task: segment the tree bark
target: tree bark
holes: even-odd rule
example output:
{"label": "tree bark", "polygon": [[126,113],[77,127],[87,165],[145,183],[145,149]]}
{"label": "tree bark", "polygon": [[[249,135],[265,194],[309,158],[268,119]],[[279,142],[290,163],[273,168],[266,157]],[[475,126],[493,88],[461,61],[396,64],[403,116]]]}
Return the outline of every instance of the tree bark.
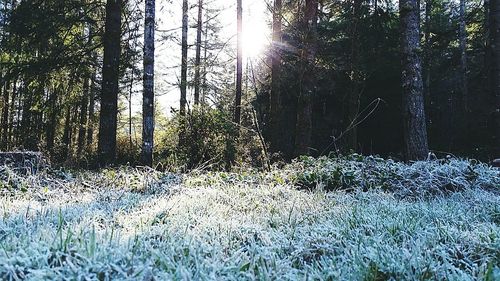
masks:
{"label": "tree bark", "polygon": [[202,23],[203,5],[203,0],[198,0],[198,7],[197,30],[196,52],[195,63],[195,79],[194,84],[195,88],[194,97],[194,105],[198,105],[200,101],[200,94],[201,76],[200,72],[201,64],[201,59],[202,29],[203,21]]}
{"label": "tree bark", "polygon": [[57,118],[59,113],[59,109],[57,103],[57,93],[58,95],[56,88],[54,88],[49,98],[50,110],[49,118],[49,122],[51,125],[46,128],[46,134],[47,142],[46,140],[47,151],[53,151],[55,141],[55,137],[58,121],[57,123]]}
{"label": "tree bark", "polygon": [[[3,113],[9,109],[8,98],[9,100],[9,95],[6,88],[7,82],[5,78],[6,74],[4,68],[4,64],[0,62],[0,98],[3,98],[0,104],[0,120],[0,150],[4,149],[5,142],[3,141],[4,137],[6,138],[8,132],[6,127],[8,126],[7,119]],[[0,42],[2,42],[5,36],[6,18],[5,16],[1,16],[2,21],[0,23]],[[7,13],[7,1],[2,1],[0,4],[0,13]],[[3,50],[2,46],[0,46],[0,52]]]}
{"label": "tree bark", "polygon": [[18,110],[16,106],[16,102],[18,98],[17,95],[17,79],[15,79],[13,83],[12,97],[12,101],[10,105],[9,115],[8,126],[8,141],[9,147],[12,146],[14,131],[14,113]]}
{"label": "tree bark", "polygon": [[181,90],[180,105],[180,114],[184,116],[186,112],[187,98],[187,81],[188,45],[188,0],[183,0],[182,13],[182,43],[181,74],[181,81],[180,86]]}
{"label": "tree bark", "polygon": [[[4,120],[3,119],[3,114],[1,114],[3,111],[4,106],[6,106],[4,103],[4,97],[3,93],[4,89],[3,84],[4,86],[4,81],[2,65],[0,63],[0,99],[1,97],[0,104],[0,136],[1,136],[2,136],[2,131],[3,127],[2,124]],[[1,141],[1,137],[0,137],[0,150],[2,145]]]}
{"label": "tree bark", "polygon": [[95,86],[96,76],[95,69],[93,69],[89,94],[89,100],[87,125],[87,129],[86,138],[87,136],[86,145],[89,150],[92,146],[94,141],[94,134],[95,112]]}
{"label": "tree bark", "polygon": [[64,159],[68,159],[71,140],[71,108],[69,105],[66,109],[65,118],[64,128],[62,142],[64,146],[63,151],[63,157]]}
{"label": "tree bark", "polygon": [[468,92],[467,69],[468,71],[467,62],[467,41],[466,18],[466,0],[460,0],[459,15],[460,15],[459,26],[459,38],[460,60],[460,72],[461,82],[462,104],[463,112],[465,115],[468,111]]}
{"label": "tree bark", "polygon": [[80,110],[79,127],[77,144],[77,153],[78,159],[81,155],[82,150],[83,151],[85,143],[87,129],[86,127],[87,123],[88,105],[88,99],[90,91],[89,78],[85,77],[83,83],[83,91],[81,99]]}
{"label": "tree bark", "polygon": [[119,70],[121,50],[120,42],[121,36],[121,18],[122,0],[107,0],[106,5],[106,14],[105,31],[103,40],[104,44],[104,55],[102,75],[102,80],[101,103],[99,133],[98,144],[99,164],[102,166],[112,163],[116,157],[116,137],[117,127]]}
{"label": "tree bark", "polygon": [[129,89],[127,101],[128,103],[128,126],[129,146],[131,150],[133,148],[132,131],[133,131],[132,126],[132,105],[133,89],[134,77],[133,68],[131,71],[131,74],[129,82]]}
{"label": "tree bark", "polygon": [[242,0],[237,0],[237,52],[236,75],[236,91],[234,107],[234,111],[233,122],[239,125],[241,122],[241,109],[242,87],[242,76],[243,54],[242,39],[243,33],[242,35],[243,24],[242,19],[243,21],[242,8]]}
{"label": "tree bark", "polygon": [[302,26],[304,31],[303,50],[301,50],[302,69],[300,77],[301,83],[301,88],[299,94],[297,105],[297,114],[295,140],[295,156],[306,155],[310,153],[310,149],[312,134],[312,99],[315,92],[315,72],[314,74],[317,44],[317,37],[318,1],[316,0],[306,0],[305,11]]}
{"label": "tree bark", "polygon": [[487,85],[491,86],[491,80],[490,82],[491,74],[491,54],[490,41],[491,37],[490,32],[490,27],[491,23],[490,18],[490,0],[484,0],[483,6],[484,14],[484,20],[483,24],[484,34],[484,52],[483,63],[484,73],[487,83]]}
{"label": "tree bark", "polygon": [[423,91],[423,86],[421,72],[421,60],[419,52],[420,47],[419,16],[419,8],[417,0],[400,0],[399,4],[400,16],[402,62],[403,116],[404,149],[407,160],[422,160],[426,158],[428,154],[428,148],[424,106]]}
{"label": "tree bark", "polygon": [[154,130],[154,62],[155,44],[154,40],[155,36],[155,0],[145,0],[145,21],[144,44],[144,76],[143,81],[144,85],[143,102],[143,128],[142,137],[143,141],[142,146],[143,164],[151,167],[153,163],[153,150],[154,144],[153,140]]}
{"label": "tree bark", "polygon": [[204,49],[203,68],[202,89],[203,93],[201,99],[201,103],[204,104],[206,103],[206,98],[208,89],[207,86],[207,79],[208,49],[208,13],[205,14],[206,20],[205,28],[204,45]]}
{"label": "tree bark", "polygon": [[277,152],[281,150],[281,126],[280,122],[281,110],[281,61],[282,63],[281,55],[282,33],[282,0],[275,0],[274,3],[273,13],[272,38],[271,63],[271,82],[270,105],[270,127],[269,131],[270,139],[270,147],[272,152]]}
{"label": "tree bark", "polygon": [[25,86],[25,83],[24,76],[21,80],[19,92],[18,96],[17,101],[16,120],[17,120],[15,130],[14,139],[13,143],[14,143],[19,146],[22,142],[23,140],[21,136],[22,135],[22,131],[23,119],[22,121],[24,106],[24,101],[23,90]]}
{"label": "tree bark", "polygon": [[6,80],[4,85],[3,102],[2,117],[2,121],[1,140],[0,138],[1,144],[0,149],[7,150],[8,144],[8,130],[9,126],[8,121],[9,117],[10,101],[10,82]]}
{"label": "tree bark", "polygon": [[[22,106],[21,121],[19,133],[19,137],[21,142],[24,149],[32,150],[34,149],[32,143],[33,142],[29,139],[33,136],[32,131],[32,112],[31,110],[33,98],[31,91],[27,90],[22,96]],[[26,84],[24,88],[26,90]]]}
{"label": "tree bark", "polygon": [[431,109],[432,105],[431,86],[431,64],[432,44],[430,36],[431,36],[431,22],[433,2],[431,2],[435,0],[425,0],[425,12],[424,35],[424,59],[423,68],[424,80],[423,84],[424,94],[424,101],[427,115],[426,119],[428,123],[426,124],[431,124]]}

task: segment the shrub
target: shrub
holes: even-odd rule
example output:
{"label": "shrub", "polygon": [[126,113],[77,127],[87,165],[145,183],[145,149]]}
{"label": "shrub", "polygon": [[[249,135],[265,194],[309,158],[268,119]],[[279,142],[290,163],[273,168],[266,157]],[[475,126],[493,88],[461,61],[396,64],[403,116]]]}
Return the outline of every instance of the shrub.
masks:
{"label": "shrub", "polygon": [[219,110],[208,108],[196,108],[183,116],[177,114],[171,119],[165,129],[161,134],[161,139],[157,146],[157,159],[164,166],[177,167],[183,170],[190,170],[196,168],[203,168],[207,167],[220,168],[224,166],[226,158],[228,144],[235,131],[235,127],[230,120],[232,118]]}
{"label": "shrub", "polygon": [[452,158],[432,161],[420,161],[407,164],[371,156],[366,157],[356,154],[337,158],[323,157],[316,159],[309,157],[305,157],[295,160],[287,169],[295,172],[291,172],[294,182],[299,186],[305,188],[314,188],[319,187],[329,190],[360,190],[379,189],[391,191],[402,196],[422,196],[434,194],[440,194],[458,191],[473,187],[499,190],[500,184],[499,171],[483,163],[472,160],[464,160]]}

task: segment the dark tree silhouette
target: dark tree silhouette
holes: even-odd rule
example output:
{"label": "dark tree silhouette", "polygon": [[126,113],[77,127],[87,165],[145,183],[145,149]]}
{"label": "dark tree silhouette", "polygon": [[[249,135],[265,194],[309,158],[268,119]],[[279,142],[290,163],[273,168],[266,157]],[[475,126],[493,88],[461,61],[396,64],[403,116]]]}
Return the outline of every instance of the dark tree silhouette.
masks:
{"label": "dark tree silhouette", "polygon": [[428,153],[427,135],[425,117],[423,91],[423,84],[421,72],[421,60],[419,52],[420,44],[419,11],[419,4],[417,0],[400,0],[399,4],[400,14],[401,42],[402,66],[403,104],[403,124],[404,146],[405,155],[408,160],[421,160],[426,158]]}
{"label": "dark tree silhouette", "polygon": [[182,11],[182,40],[181,45],[182,43],[181,70],[181,75],[180,88],[181,92],[180,101],[180,112],[182,116],[186,113],[187,97],[187,80],[188,58],[188,12],[189,8],[188,4],[188,0],[183,0]]}
{"label": "dark tree silhouette", "polygon": [[152,166],[153,162],[153,152],[154,144],[153,140],[154,128],[154,65],[155,43],[154,44],[155,36],[155,0],[145,0],[145,7],[144,42],[144,59],[143,57],[144,72],[143,85],[144,83],[143,98],[143,122],[142,143],[143,165]]}
{"label": "dark tree silhouette", "polygon": [[241,109],[242,87],[242,70],[243,56],[242,35],[243,37],[242,30],[243,26],[242,19],[243,21],[242,14],[242,0],[237,0],[237,53],[236,76],[236,92],[234,106],[234,111],[233,122],[239,125],[241,122]]}
{"label": "dark tree silhouette", "polygon": [[280,143],[282,142],[281,137],[281,126],[280,122],[281,110],[280,111],[281,103],[281,80],[280,82],[282,55],[281,51],[282,37],[282,0],[275,0],[273,10],[272,39],[271,62],[271,81],[270,104],[270,121],[269,130],[271,151],[276,152],[281,150]]}
{"label": "dark tree silhouette", "polygon": [[194,105],[198,105],[200,101],[200,97],[201,75],[201,56],[202,32],[203,24],[202,20],[203,12],[203,0],[198,0],[198,6],[197,29],[196,47],[195,68],[195,72],[194,85],[195,89],[194,96]]}
{"label": "dark tree silhouette", "polygon": [[302,20],[303,36],[303,48],[301,51],[301,67],[299,80],[300,82],[300,89],[297,106],[297,115],[295,139],[295,156],[310,154],[310,149],[312,133],[312,100],[315,92],[316,82],[314,70],[317,50],[317,31],[318,9],[318,0],[306,0],[304,15]]}
{"label": "dark tree silhouette", "polygon": [[121,38],[121,22],[122,0],[107,0],[106,5],[106,12],[105,31],[103,40],[104,44],[104,55],[102,73],[102,79],[101,102],[98,147],[99,161],[100,165],[105,165],[113,162],[116,157],[116,144],[117,118],[119,70],[121,50],[120,40]]}

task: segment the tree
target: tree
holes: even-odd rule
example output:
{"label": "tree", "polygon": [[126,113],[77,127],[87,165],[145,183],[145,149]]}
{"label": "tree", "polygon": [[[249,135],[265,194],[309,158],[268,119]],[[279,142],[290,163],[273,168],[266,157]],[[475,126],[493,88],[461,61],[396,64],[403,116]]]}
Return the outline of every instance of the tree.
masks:
{"label": "tree", "polygon": [[280,142],[281,135],[280,131],[281,127],[280,120],[280,99],[281,93],[280,84],[282,53],[281,55],[282,32],[282,0],[275,0],[274,3],[273,13],[272,36],[271,65],[271,80],[270,107],[270,124],[269,133],[270,137],[271,151],[276,152],[280,150]]}
{"label": "tree", "polygon": [[[9,82],[4,80],[4,73],[5,71],[3,65],[0,60],[0,97],[3,101],[0,102],[0,140],[0,150],[4,149],[5,151],[8,146],[7,139],[8,133],[9,99],[9,93],[8,89]],[[0,17],[0,57],[3,52],[3,46],[2,42],[4,41],[6,24],[7,20],[5,15],[8,13],[7,1],[2,1],[0,4],[0,13],[2,14]]]}
{"label": "tree", "polygon": [[[78,139],[77,154],[79,158],[84,147],[87,131],[86,124],[87,126],[88,110],[88,100],[90,93],[90,82],[88,77],[84,77],[83,86],[82,97],[81,95],[80,109],[79,126]],[[87,76],[87,74],[84,75]]]}
{"label": "tree", "polygon": [[111,163],[116,159],[116,139],[117,127],[119,70],[121,50],[120,40],[121,38],[121,20],[122,0],[107,0],[106,5],[106,10],[105,31],[103,39],[104,47],[104,55],[102,73],[102,79],[101,102],[98,147],[99,161],[100,165],[105,165]]}
{"label": "tree", "polygon": [[421,60],[419,52],[420,47],[419,8],[417,0],[399,0],[401,38],[402,72],[403,106],[403,123],[404,149],[407,160],[421,160],[426,158],[428,154],[428,148],[424,106],[423,91],[423,84],[421,72]]}
{"label": "tree", "polygon": [[143,81],[144,85],[143,100],[143,146],[142,144],[143,161],[144,165],[152,166],[153,160],[153,150],[154,142],[153,144],[154,122],[154,54],[155,46],[154,42],[155,26],[155,0],[146,0],[145,3],[144,51],[144,76]]}
{"label": "tree", "polygon": [[318,0],[306,0],[304,15],[302,20],[303,38],[301,54],[300,87],[297,105],[297,115],[295,131],[295,156],[304,155],[309,154],[312,134],[312,107],[313,97],[315,90],[315,74],[314,72],[317,48],[317,31],[318,9]]}
{"label": "tree", "polygon": [[[0,130],[1,134],[0,145],[0,149],[7,150],[8,146],[7,138],[8,134],[8,130],[9,122],[8,124],[9,111],[9,107],[10,83],[9,81],[5,81],[2,86],[0,82],[0,87],[4,86],[3,87],[3,107],[1,117],[1,126]],[[2,80],[1,78],[0,81]]]}
{"label": "tree", "polygon": [[95,98],[96,92],[95,88],[96,74],[96,69],[92,69],[91,83],[89,91],[89,100],[87,124],[87,132],[86,134],[87,138],[86,142],[87,148],[91,148],[94,142],[94,134],[95,112],[95,103],[96,99]]}
{"label": "tree", "polygon": [[[425,11],[424,34],[424,56],[423,69],[424,79],[423,83],[424,95],[424,101],[428,112],[430,111],[431,101],[431,92],[430,88],[431,74],[431,55],[432,50],[431,35],[431,27],[432,5],[434,0],[425,0]],[[429,115],[429,113],[426,114]]]}
{"label": "tree", "polygon": [[181,92],[180,101],[180,112],[182,116],[186,113],[187,95],[187,72],[188,64],[187,66],[188,60],[188,11],[189,7],[188,4],[188,0],[183,0],[182,13],[182,40],[181,45],[182,43],[181,72],[181,77],[180,88]]}
{"label": "tree", "polygon": [[[79,125],[78,140],[77,155],[80,159],[81,154],[85,147],[86,137],[88,130],[87,126],[89,117],[88,113],[89,99],[92,98],[91,79],[92,73],[92,67],[86,67],[84,71],[82,94],[81,97]],[[93,32],[92,25],[88,23],[87,27],[88,35],[87,41],[88,45],[92,45],[93,36]],[[92,56],[92,54],[89,55]]]}
{"label": "tree", "polygon": [[464,117],[468,110],[468,94],[467,71],[467,41],[466,18],[466,0],[460,0],[459,7],[459,38],[460,60],[460,70],[462,101],[462,105]]}
{"label": "tree", "polygon": [[349,67],[350,87],[350,91],[348,99],[347,112],[347,123],[348,123],[346,136],[347,140],[347,147],[355,151],[358,146],[358,135],[356,121],[359,112],[361,95],[363,79],[361,69],[361,64],[360,57],[361,53],[360,38],[360,34],[362,0],[352,0],[352,18],[350,22],[349,33],[351,49]]}
{"label": "tree", "polygon": [[495,105],[492,113],[493,133],[494,137],[493,142],[495,149],[496,156],[500,155],[500,149],[498,144],[500,141],[500,0],[490,0],[489,13],[490,26],[489,31],[490,42],[489,43],[491,60],[490,61],[490,79],[489,77],[492,99]]}
{"label": "tree", "polygon": [[236,92],[234,106],[234,111],[233,122],[239,126],[241,122],[241,109],[242,87],[242,77],[243,73],[242,70],[243,56],[242,35],[243,37],[242,30],[243,26],[242,19],[243,21],[242,8],[242,0],[237,0],[237,53],[236,76]]}
{"label": "tree", "polygon": [[200,101],[200,97],[201,75],[201,59],[202,29],[203,25],[202,21],[203,7],[203,0],[198,0],[198,7],[197,30],[196,48],[195,67],[195,79],[194,84],[195,88],[194,97],[194,105],[198,105]]}

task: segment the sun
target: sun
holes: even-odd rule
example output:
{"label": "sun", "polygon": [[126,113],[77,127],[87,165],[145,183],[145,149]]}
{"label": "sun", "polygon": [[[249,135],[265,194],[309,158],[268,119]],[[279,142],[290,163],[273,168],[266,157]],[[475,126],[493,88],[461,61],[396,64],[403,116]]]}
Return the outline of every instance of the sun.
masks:
{"label": "sun", "polygon": [[265,50],[269,44],[269,39],[268,37],[269,29],[265,23],[254,19],[249,19],[246,23],[243,28],[242,41],[243,39],[243,52],[245,57],[250,58],[254,58],[258,57],[263,54]]}

